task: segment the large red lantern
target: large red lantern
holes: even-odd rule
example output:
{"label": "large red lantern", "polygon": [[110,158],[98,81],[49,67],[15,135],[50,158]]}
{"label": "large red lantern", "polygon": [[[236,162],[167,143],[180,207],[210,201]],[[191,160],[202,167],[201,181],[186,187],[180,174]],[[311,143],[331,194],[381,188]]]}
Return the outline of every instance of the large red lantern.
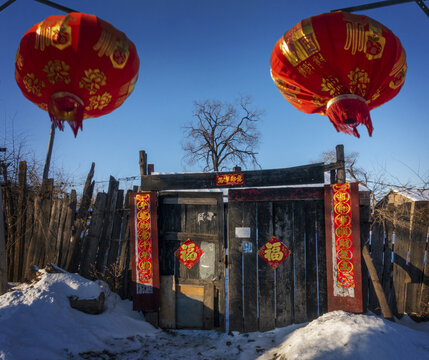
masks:
{"label": "large red lantern", "polygon": [[51,16],[31,28],[22,38],[15,60],[15,74],[16,80],[23,94],[31,101],[44,110],[48,111],[52,121],[63,131],[65,121],[69,123],[76,137],[78,129],[82,129],[82,120],[107,114],[120,106],[133,90],[138,77],[139,59],[134,45],[126,35],[109,24],[93,15],[73,12],[62,16]]}
{"label": "large red lantern", "polygon": [[271,75],[281,93],[296,108],[306,113],[317,113],[328,116],[336,130],[360,137],[356,127],[361,123],[367,127],[370,137],[373,131],[369,110],[376,108],[394,97],[400,90],[404,82],[407,65],[405,52],[399,40],[387,27],[368,17],[339,11],[311,17],[303,20],[285,34],[275,45],[271,58]]}

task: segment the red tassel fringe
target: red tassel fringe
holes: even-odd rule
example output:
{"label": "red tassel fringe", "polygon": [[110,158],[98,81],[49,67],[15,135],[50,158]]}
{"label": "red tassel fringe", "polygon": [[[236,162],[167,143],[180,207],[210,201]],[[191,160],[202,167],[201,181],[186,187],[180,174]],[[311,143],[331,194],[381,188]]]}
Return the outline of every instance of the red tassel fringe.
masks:
{"label": "red tassel fringe", "polygon": [[355,135],[358,139],[360,136],[357,130],[357,126],[362,124],[366,126],[370,137],[372,134],[373,128],[368,106],[363,98],[359,96],[351,94],[337,96],[329,101],[326,113],[334,127],[339,132],[343,132],[350,135]]}
{"label": "red tassel fringe", "polygon": [[51,120],[55,125],[58,128],[62,131],[64,130],[64,123],[67,122],[72,129],[75,137],[76,137],[79,129],[83,129],[82,125],[84,113],[84,106],[82,100],[78,97],[73,94],[66,92],[61,92],[53,95],[50,100],[48,106],[48,110]]}

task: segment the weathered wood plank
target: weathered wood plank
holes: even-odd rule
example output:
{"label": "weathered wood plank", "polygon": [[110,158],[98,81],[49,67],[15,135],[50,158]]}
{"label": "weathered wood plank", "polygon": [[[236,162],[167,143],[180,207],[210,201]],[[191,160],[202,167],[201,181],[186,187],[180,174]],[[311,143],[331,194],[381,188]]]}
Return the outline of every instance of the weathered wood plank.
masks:
{"label": "weathered wood plank", "polygon": [[288,247],[291,252],[289,256],[276,270],[276,303],[277,307],[276,312],[276,327],[283,327],[293,323],[294,321],[294,273],[293,269],[294,257],[294,240],[293,236],[294,204],[291,200],[286,202],[276,202],[273,204],[274,208],[274,233],[276,237]]}
{"label": "weathered wood plank", "polygon": [[395,228],[394,253],[393,276],[393,284],[396,303],[396,308],[395,315],[401,318],[405,311],[406,290],[406,286],[409,282],[408,267],[406,262],[410,243],[410,230],[409,225],[410,217],[411,203],[400,205]]}
{"label": "weathered wood plank", "polygon": [[13,265],[15,245],[16,217],[16,209],[15,211],[16,204],[13,198],[12,194],[11,185],[7,175],[7,167],[3,167],[3,173],[4,185],[2,189],[3,191],[3,205],[5,219],[7,220],[5,226],[7,223],[6,238],[6,250],[8,269],[8,279],[13,279],[14,277],[13,273],[14,269]]}
{"label": "weathered wood plank", "polygon": [[22,281],[23,275],[24,256],[25,240],[25,229],[26,213],[25,209],[26,205],[27,189],[27,165],[25,161],[21,161],[19,164],[18,185],[17,217],[15,240],[14,259],[14,276],[13,281]]}
{"label": "weathered wood plank", "polygon": [[203,325],[204,329],[210,330],[214,328],[214,287],[213,283],[209,283],[204,285],[204,298],[203,302],[204,306],[203,311]]}
{"label": "weathered wood plank", "polygon": [[[385,234],[384,264],[383,269],[382,284],[384,292],[391,310],[394,308],[394,298],[392,286],[393,266],[392,262],[393,244],[393,239],[394,227],[392,221],[385,221],[383,225]],[[394,213],[392,208],[391,214]]]}
{"label": "weathered wood plank", "polygon": [[56,264],[57,254],[59,250],[56,248],[57,242],[59,223],[60,217],[61,203],[61,199],[52,199],[52,206],[49,225],[45,243],[46,250],[45,263],[47,264],[52,263]]}
{"label": "weathered wood plank", "polygon": [[45,266],[46,246],[50,217],[51,208],[52,204],[53,184],[53,179],[43,179],[42,186],[40,196],[41,197],[40,210],[41,211],[34,215],[37,215],[37,240],[38,244],[36,252],[35,260],[35,264],[40,267]]}
{"label": "weathered wood plank", "polygon": [[0,220],[1,218],[0,225],[0,296],[7,292],[8,288],[7,267],[6,245],[5,228],[4,229],[3,212],[2,190],[0,186]]}
{"label": "weathered wood plank", "polygon": [[324,193],[323,187],[302,187],[300,188],[296,187],[290,188],[267,188],[245,189],[230,189],[228,192],[228,202],[237,201],[243,202],[256,201],[271,201],[276,202],[276,201],[299,200],[304,200],[323,199]]}
{"label": "weathered wood plank", "polygon": [[164,329],[176,329],[176,296],[175,287],[174,276],[169,275],[167,276],[160,276],[160,299],[159,322],[159,326]]}
{"label": "weathered wood plank", "polygon": [[[275,271],[270,267],[268,263],[259,256],[257,256],[258,260],[258,287],[259,309],[259,331],[268,331],[275,328]],[[271,202],[257,203],[257,220],[258,236],[256,248],[253,251],[256,252],[274,235],[273,224],[273,203]]]}
{"label": "weathered wood plank", "polygon": [[106,209],[98,250],[96,261],[96,270],[100,273],[104,273],[112,234],[113,223],[113,219],[115,214],[116,203],[118,192],[119,182],[114,179],[111,175],[109,183],[109,187],[107,196]]}
{"label": "weathered wood plank", "polygon": [[306,257],[306,289],[307,319],[310,321],[316,318],[318,313],[317,288],[317,265],[317,255],[316,232],[316,214],[314,201],[304,201],[305,225],[305,245],[306,249],[305,253]]}
{"label": "weathered wood plank", "polygon": [[244,320],[244,326],[243,330],[246,332],[258,331],[257,304],[257,299],[258,295],[257,288],[257,258],[258,256],[256,251],[257,247],[256,242],[256,203],[246,203],[242,208],[242,221],[241,226],[250,228],[250,238],[246,239],[241,239],[241,252],[243,240],[250,242],[252,245],[252,249],[256,249],[251,253],[243,253],[243,292],[244,306],[243,310]]}
{"label": "weathered wood plank", "polygon": [[33,213],[34,215],[32,219],[33,221],[29,224],[32,228],[32,232],[28,246],[26,265],[25,272],[25,278],[29,280],[31,273],[30,268],[36,264],[36,253],[38,245],[38,239],[37,235],[38,231],[38,215],[40,212],[40,207],[41,201],[40,196],[36,195],[33,199],[32,204],[30,205],[33,209]]}
{"label": "weathered wood plank", "polygon": [[325,225],[324,208],[324,204],[323,200],[318,200],[320,201],[316,201],[316,220],[317,242],[317,252],[318,274],[319,292],[318,296],[319,302],[319,307],[318,312],[319,316],[327,312],[328,311],[327,298],[327,284],[326,261],[326,248]]}
{"label": "weathered wood plank", "polygon": [[118,190],[117,200],[115,210],[113,221],[112,236],[107,258],[107,266],[111,266],[117,262],[120,242],[120,238],[121,226],[123,212],[124,190]]}
{"label": "weathered wood plank", "polygon": [[66,220],[65,221],[63,237],[63,247],[65,250],[62,255],[63,255],[62,266],[65,270],[70,271],[71,269],[70,265],[72,261],[75,246],[74,245],[75,240],[72,235],[73,235],[72,229],[75,223],[76,212],[77,198],[76,190],[72,190],[69,197],[69,202],[67,208]]}
{"label": "weathered wood plank", "polygon": [[422,312],[427,304],[422,304],[420,303],[424,269],[424,259],[426,247],[426,242],[428,230],[429,202],[415,202],[414,205],[411,229],[411,238],[408,262],[410,281],[407,287],[406,312],[409,313],[418,313]]}
{"label": "weathered wood plank", "polygon": [[85,277],[89,278],[91,274],[91,271],[95,270],[96,259],[97,249],[99,244],[99,240],[103,224],[104,212],[106,206],[107,198],[107,194],[101,192],[97,194],[95,203],[93,209],[93,213],[87,236],[86,237],[83,247],[83,252],[85,255],[81,258],[80,267],[80,274]]}
{"label": "weathered wood plank", "polygon": [[[370,230],[370,206],[369,199],[365,193],[359,193],[360,198],[359,201],[359,210],[360,228],[358,227],[360,231],[360,248],[363,249],[364,245],[369,244]],[[362,311],[365,312],[367,311],[367,306],[368,292],[369,280],[368,269],[364,261],[360,261],[361,266],[361,279],[362,280],[358,279],[358,275],[355,270],[355,275],[356,281],[362,281],[361,293],[362,299]],[[359,259],[361,258],[360,251],[358,255],[355,252],[355,261],[357,261],[357,257],[359,254]],[[356,282],[356,292],[359,291],[359,284],[360,283]],[[356,227],[355,221],[353,219],[354,226]],[[353,212],[353,204],[352,202],[352,214]],[[353,228],[353,232],[356,230]],[[355,237],[353,234],[353,240]],[[353,249],[355,246],[353,244]]]}
{"label": "weathered wood plank", "polygon": [[25,238],[24,245],[23,266],[23,279],[26,280],[27,278],[27,274],[29,267],[29,257],[30,247],[32,240],[34,228],[34,196],[28,193],[26,204],[26,213],[25,234],[24,232]]}
{"label": "weathered wood plank", "polygon": [[[384,230],[381,224],[377,223],[373,225],[371,233],[371,256],[378,278],[382,280],[383,261],[384,239]],[[377,298],[374,287],[371,282],[369,285],[369,301],[368,308],[373,312],[380,315],[380,305]]]}
{"label": "weathered wood plank", "polygon": [[[425,261],[425,265],[423,275],[423,280],[421,286],[420,300],[419,303],[422,307],[429,304],[429,251],[426,251]],[[429,310],[426,307],[425,311]]]}
{"label": "weathered wood plank", "polygon": [[119,268],[121,272],[121,285],[119,293],[122,299],[127,298],[131,296],[130,284],[131,284],[130,257],[131,252],[130,249],[130,232],[129,209],[129,200],[131,191],[128,190],[124,200],[124,211],[122,219],[121,232],[121,247],[119,257]]}
{"label": "weathered wood plank", "polygon": [[295,201],[294,207],[295,211],[294,216],[294,246],[295,278],[295,323],[302,323],[307,321],[307,312],[306,277],[305,232],[305,225],[304,218],[305,214],[304,209],[304,201]]}
{"label": "weathered wood plank", "polygon": [[228,218],[229,222],[228,227],[228,295],[229,329],[232,331],[243,331],[243,313],[242,270],[242,251],[241,247],[242,239],[235,237],[235,227],[243,227],[242,218],[242,213],[245,205],[242,203],[230,203],[228,206]]}
{"label": "weathered wood plank", "polygon": [[67,254],[69,242],[65,240],[64,234],[66,230],[65,227],[67,216],[68,208],[70,200],[68,194],[62,199],[61,208],[61,213],[59,222],[59,226],[57,238],[57,245],[60,250],[58,254],[58,258],[57,259],[56,264],[61,267],[64,265]]}
{"label": "weathered wood plank", "polygon": [[[248,171],[243,171],[244,179],[244,186],[249,187],[287,185],[324,183],[324,164],[320,163],[283,169]],[[232,186],[216,186],[216,175],[227,174],[231,172],[224,172],[222,173],[196,173],[163,175],[143,175],[141,189],[144,191],[153,191],[183,189],[199,189],[227,187]]]}
{"label": "weathered wood plank", "polygon": [[218,227],[217,231],[218,235],[218,243],[217,247],[218,251],[215,272],[217,274],[217,278],[214,282],[215,286],[215,327],[221,331],[225,331],[226,327],[226,315],[225,292],[225,279],[226,271],[225,256],[226,258],[225,249],[226,244],[225,233],[226,226],[225,219],[225,209],[223,201],[223,194],[221,193],[216,195],[217,201],[217,221]]}
{"label": "weathered wood plank", "polygon": [[162,235],[164,241],[181,241],[181,242],[185,241],[189,238],[202,241],[217,242],[218,242],[218,235],[216,234],[203,234],[199,233],[177,232],[166,232],[164,231]]}
{"label": "weathered wood plank", "polygon": [[91,202],[95,183],[92,179],[94,174],[94,168],[96,164],[92,163],[89,173],[88,173],[79,207],[76,216],[74,224],[74,229],[72,232],[72,237],[70,243],[71,248],[70,249],[69,256],[70,254],[68,267],[70,272],[77,272],[79,264],[81,260],[82,253],[81,251],[84,240],[85,240],[84,235],[87,228],[87,224],[88,212]]}

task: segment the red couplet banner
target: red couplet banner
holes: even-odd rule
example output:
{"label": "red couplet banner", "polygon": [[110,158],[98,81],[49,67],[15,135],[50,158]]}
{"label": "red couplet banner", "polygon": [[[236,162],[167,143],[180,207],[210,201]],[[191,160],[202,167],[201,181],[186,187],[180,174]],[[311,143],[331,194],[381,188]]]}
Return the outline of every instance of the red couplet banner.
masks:
{"label": "red couplet banner", "polygon": [[157,311],[159,308],[159,269],[158,246],[157,213],[156,191],[146,193],[130,193],[130,221],[132,278],[133,296],[133,310],[152,311]]}
{"label": "red couplet banner", "polygon": [[358,183],[346,184],[341,184],[327,185],[325,188],[325,213],[326,235],[327,278],[328,292],[328,311],[341,310],[358,313],[363,312],[362,291],[361,257],[360,223]]}

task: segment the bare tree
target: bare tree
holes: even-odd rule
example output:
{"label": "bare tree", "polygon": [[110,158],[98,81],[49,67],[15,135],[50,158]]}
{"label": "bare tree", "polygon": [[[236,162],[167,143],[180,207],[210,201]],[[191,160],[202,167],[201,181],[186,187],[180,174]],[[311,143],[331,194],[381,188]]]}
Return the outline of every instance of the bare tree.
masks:
{"label": "bare tree", "polygon": [[[18,183],[19,165],[21,161],[27,162],[27,181],[32,190],[36,191],[40,190],[42,179],[42,174],[43,166],[41,161],[37,159],[35,154],[28,146],[29,141],[27,136],[24,132],[16,134],[12,125],[11,129],[5,129],[5,135],[0,137],[0,146],[2,151],[0,153],[0,182],[16,185]],[[59,195],[64,195],[70,187],[73,182],[73,176],[62,168],[56,167],[52,172],[52,176],[55,180],[54,188],[54,192]]]}
{"label": "bare tree", "polygon": [[182,147],[185,152],[184,159],[190,165],[198,163],[204,163],[204,171],[220,171],[227,168],[227,165],[241,165],[245,167],[249,161],[255,166],[260,166],[256,158],[257,153],[255,151],[259,143],[260,134],[256,127],[261,118],[262,112],[252,107],[250,97],[241,97],[234,105],[215,100],[206,100],[202,102],[194,102],[193,119],[184,126],[184,140]]}

